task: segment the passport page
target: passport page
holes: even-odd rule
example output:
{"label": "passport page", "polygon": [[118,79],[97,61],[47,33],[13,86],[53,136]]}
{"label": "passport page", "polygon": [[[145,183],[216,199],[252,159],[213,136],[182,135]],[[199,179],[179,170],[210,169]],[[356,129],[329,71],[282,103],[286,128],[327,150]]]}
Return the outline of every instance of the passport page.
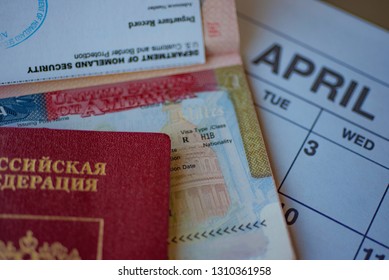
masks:
{"label": "passport page", "polygon": [[[128,83],[63,92],[58,92],[5,99],[1,101],[7,112],[13,112],[7,122],[3,122],[6,126],[115,131],[160,132],[170,135],[172,143],[170,172],[171,178],[169,233],[169,258],[174,259],[288,259],[294,257],[263,143],[258,137],[247,134],[243,135],[245,117],[236,113],[235,94],[243,98],[246,93],[239,88],[241,82],[230,68],[227,81],[222,77],[218,78],[219,83],[215,84],[212,72],[200,72],[135,83]],[[122,94],[122,101],[126,100],[128,107],[120,110],[119,103],[111,103],[110,111],[102,111],[97,99],[97,93],[103,94],[98,98],[106,100],[125,89],[131,94]],[[234,84],[236,89],[228,89],[229,83]],[[19,120],[11,116],[20,115]],[[247,136],[253,140],[247,142]]]}

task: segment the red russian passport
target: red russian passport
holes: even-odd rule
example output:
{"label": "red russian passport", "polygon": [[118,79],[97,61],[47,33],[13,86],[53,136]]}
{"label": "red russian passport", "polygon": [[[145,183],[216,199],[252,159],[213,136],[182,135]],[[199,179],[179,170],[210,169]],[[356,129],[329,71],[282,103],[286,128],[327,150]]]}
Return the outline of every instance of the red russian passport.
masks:
{"label": "red russian passport", "polygon": [[0,259],[167,259],[170,153],[170,140],[167,135],[156,133],[135,133],[82,131],[14,128],[0,128]]}

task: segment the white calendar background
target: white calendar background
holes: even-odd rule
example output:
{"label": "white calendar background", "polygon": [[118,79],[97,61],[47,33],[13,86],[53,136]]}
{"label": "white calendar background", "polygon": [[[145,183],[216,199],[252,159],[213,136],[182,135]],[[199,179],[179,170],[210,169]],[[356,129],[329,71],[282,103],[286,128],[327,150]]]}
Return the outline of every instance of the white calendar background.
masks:
{"label": "white calendar background", "polygon": [[298,259],[389,259],[389,51],[389,38],[388,33],[316,1],[257,0],[253,1],[237,1],[242,53],[248,77],[253,93],[285,215]]}

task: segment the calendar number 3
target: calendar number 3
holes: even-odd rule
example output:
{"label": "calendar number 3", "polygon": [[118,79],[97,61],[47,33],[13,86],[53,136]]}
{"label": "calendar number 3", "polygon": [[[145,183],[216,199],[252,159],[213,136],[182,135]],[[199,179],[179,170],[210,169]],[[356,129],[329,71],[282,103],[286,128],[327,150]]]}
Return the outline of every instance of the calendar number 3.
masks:
{"label": "calendar number 3", "polygon": [[304,152],[309,156],[312,156],[316,154],[317,149],[319,146],[318,142],[317,142],[313,140],[309,140],[307,143],[309,146],[309,148],[304,148]]}

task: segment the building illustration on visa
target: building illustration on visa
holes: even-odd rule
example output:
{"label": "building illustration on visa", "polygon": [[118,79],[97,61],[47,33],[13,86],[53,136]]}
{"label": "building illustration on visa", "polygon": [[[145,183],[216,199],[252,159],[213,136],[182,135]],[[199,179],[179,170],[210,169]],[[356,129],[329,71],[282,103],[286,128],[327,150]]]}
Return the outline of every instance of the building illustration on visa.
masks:
{"label": "building illustration on visa", "polygon": [[197,127],[186,119],[183,114],[181,103],[165,104],[163,110],[168,112],[168,123],[163,127],[161,132],[168,134],[171,138],[172,143],[171,168],[171,226],[176,227],[189,226],[193,226],[215,216],[224,216],[227,212],[230,206],[230,198],[216,154],[210,147],[203,144],[211,142],[199,132]]}

